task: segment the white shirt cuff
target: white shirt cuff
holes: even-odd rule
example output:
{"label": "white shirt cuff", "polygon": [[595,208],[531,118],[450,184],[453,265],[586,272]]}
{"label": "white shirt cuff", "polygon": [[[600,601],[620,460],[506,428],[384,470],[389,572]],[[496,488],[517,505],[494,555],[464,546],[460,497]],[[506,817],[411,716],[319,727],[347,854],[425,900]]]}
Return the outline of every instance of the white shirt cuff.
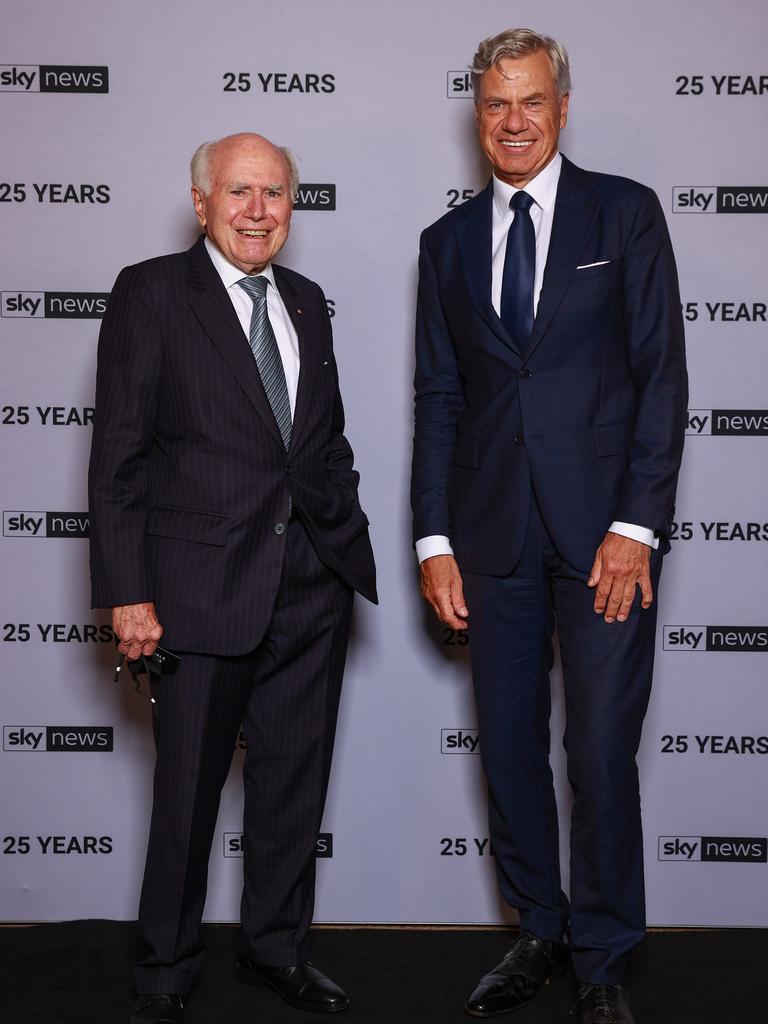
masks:
{"label": "white shirt cuff", "polygon": [[617,521],[611,524],[609,531],[638,541],[654,549],[658,549],[659,545],[659,538],[655,536],[653,531],[638,525]]}
{"label": "white shirt cuff", "polygon": [[419,565],[426,559],[438,555],[453,555],[453,551],[448,537],[440,535],[432,535],[415,541],[415,547]]}
{"label": "white shirt cuff", "polygon": [[[448,536],[432,535],[420,539],[415,542],[416,553],[419,564],[429,557],[440,555],[454,555]],[[633,524],[616,521],[609,528],[611,532],[634,539],[654,549],[659,549],[659,538],[654,536],[653,530]]]}

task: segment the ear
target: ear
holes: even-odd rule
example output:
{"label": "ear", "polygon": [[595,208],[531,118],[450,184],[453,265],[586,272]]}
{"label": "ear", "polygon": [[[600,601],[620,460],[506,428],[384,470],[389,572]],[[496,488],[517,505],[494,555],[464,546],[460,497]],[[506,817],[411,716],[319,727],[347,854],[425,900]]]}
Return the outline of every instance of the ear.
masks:
{"label": "ear", "polygon": [[191,190],[192,198],[195,211],[198,220],[202,228],[206,228],[206,196],[199,187],[192,185]]}
{"label": "ear", "polygon": [[564,128],[567,123],[567,117],[569,105],[569,94],[567,93],[562,96],[560,103],[560,128]]}

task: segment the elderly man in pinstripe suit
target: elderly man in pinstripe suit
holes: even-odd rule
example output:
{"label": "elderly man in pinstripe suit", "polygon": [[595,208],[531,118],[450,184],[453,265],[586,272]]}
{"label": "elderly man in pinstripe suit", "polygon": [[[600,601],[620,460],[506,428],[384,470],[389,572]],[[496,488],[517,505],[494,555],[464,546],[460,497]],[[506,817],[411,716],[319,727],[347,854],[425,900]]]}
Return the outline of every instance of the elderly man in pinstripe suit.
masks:
{"label": "elderly man in pinstripe suit", "polygon": [[308,935],[314,901],[314,849],[325,800],[354,590],[376,602],[374,563],[344,421],[325,298],[317,284],[272,262],[287,238],[297,181],[291,156],[260,136],[244,133],[201,146],[192,161],[193,207],[205,234],[190,250],[125,268],[117,278],[99,340],[96,409],[89,478],[93,606],[111,608],[120,652],[130,659],[152,655],[159,640],[182,658],[177,672],[153,682],[156,752],[153,813],[139,915],[143,952],[135,971],[137,997],[131,1024],[178,1024],[203,956],[200,925],[206,894],[207,867],[220,796],[241,722],[245,730],[244,881],[238,978],[248,983],[269,985],[291,1006],[331,1013],[349,1006],[344,992],[308,962]]}

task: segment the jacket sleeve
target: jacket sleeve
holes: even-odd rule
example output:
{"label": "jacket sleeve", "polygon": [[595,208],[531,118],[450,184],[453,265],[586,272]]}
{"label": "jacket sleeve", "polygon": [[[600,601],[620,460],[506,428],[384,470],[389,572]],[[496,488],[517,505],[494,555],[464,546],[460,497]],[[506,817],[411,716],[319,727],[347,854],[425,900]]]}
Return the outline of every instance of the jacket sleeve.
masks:
{"label": "jacket sleeve", "polygon": [[144,560],[145,497],[147,482],[147,460],[152,443],[160,388],[162,353],[159,325],[151,307],[140,266],[125,268],[117,278],[99,336],[94,424],[89,471],[89,500],[92,607],[108,607],[154,600]]}
{"label": "jacket sleeve", "polygon": [[688,395],[682,314],[675,261],[663,213],[655,193],[648,189],[636,212],[623,254],[625,332],[630,374],[636,394],[636,411],[630,437],[627,466],[614,519],[640,524],[664,536],[669,534],[685,432]]}
{"label": "jacket sleeve", "polygon": [[415,429],[412,466],[411,501],[414,517],[414,541],[432,535],[450,536],[448,490],[455,447],[457,420],[464,406],[464,394],[455,351],[440,299],[434,263],[425,233],[421,235],[416,331],[415,409]]}
{"label": "jacket sleeve", "polygon": [[333,355],[332,328],[325,298],[321,291],[321,306],[331,354],[331,366],[335,388],[330,436],[326,452],[326,469],[334,483],[348,487],[357,495],[360,474],[353,468],[354,458],[352,449],[344,433],[345,423],[345,415],[340,391],[337,364]]}

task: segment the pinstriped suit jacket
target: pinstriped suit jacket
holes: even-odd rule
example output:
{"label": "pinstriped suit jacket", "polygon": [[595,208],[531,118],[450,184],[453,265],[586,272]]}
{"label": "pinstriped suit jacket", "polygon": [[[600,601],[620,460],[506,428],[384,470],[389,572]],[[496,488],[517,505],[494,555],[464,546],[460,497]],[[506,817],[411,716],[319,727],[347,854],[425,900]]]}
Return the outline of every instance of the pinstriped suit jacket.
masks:
{"label": "pinstriped suit jacket", "polygon": [[375,571],[366,518],[359,505],[352,451],[343,433],[344,419],[325,297],[315,282],[284,268],[274,266],[276,283],[298,334],[301,366],[290,450],[286,453],[245,334],[201,239],[187,252],[153,259],[123,270],[116,281],[99,338],[95,420],[89,474],[92,599],[95,608],[154,600],[169,648],[234,656],[254,649],[264,635],[277,593],[288,532],[277,525],[285,522],[289,493],[322,561],[368,599],[376,602]]}

